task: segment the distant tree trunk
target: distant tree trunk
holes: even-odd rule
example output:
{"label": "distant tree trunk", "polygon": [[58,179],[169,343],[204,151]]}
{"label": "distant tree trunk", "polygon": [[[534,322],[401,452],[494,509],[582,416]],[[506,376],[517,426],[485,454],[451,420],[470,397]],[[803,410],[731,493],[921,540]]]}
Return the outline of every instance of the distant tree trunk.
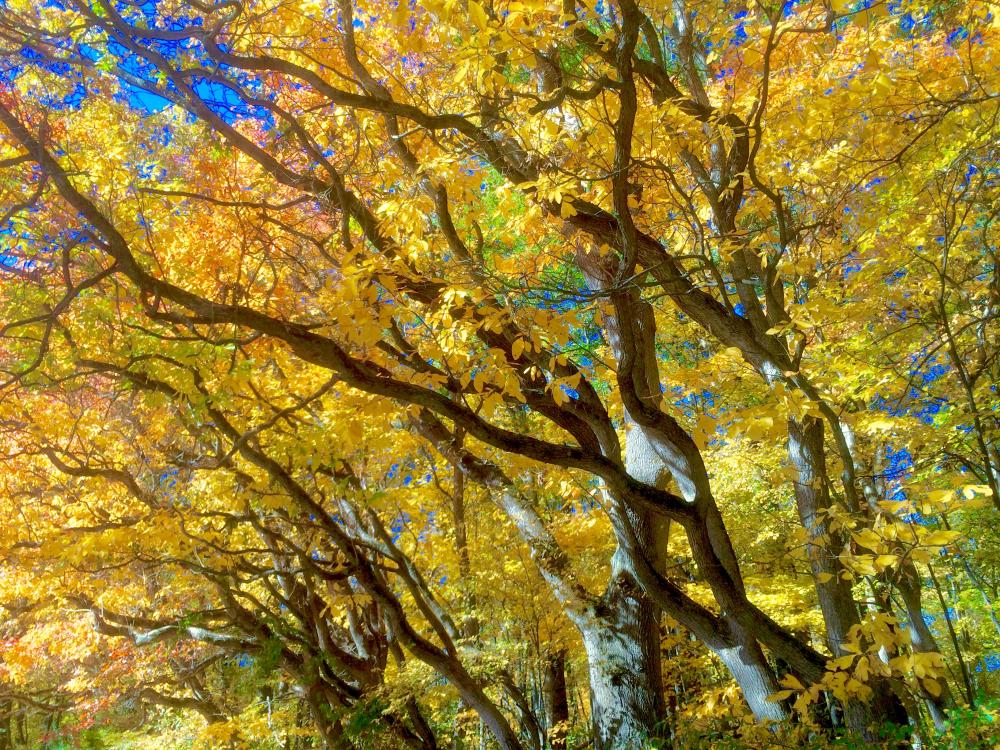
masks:
{"label": "distant tree trunk", "polygon": [[8,699],[0,702],[0,735],[0,750],[13,750],[13,738],[12,734],[14,725],[14,705],[12,700]]}
{"label": "distant tree trunk", "polygon": [[[974,570],[968,558],[963,554],[961,557],[962,564],[971,582],[979,592],[983,600],[996,633],[1000,637],[1000,620],[998,620],[996,609],[992,598],[987,591],[983,581],[979,574]],[[945,527],[950,530],[947,520],[943,518]]]}
{"label": "distant tree trunk", "polygon": [[435,734],[423,714],[415,698],[411,697],[406,701],[406,712],[409,717],[415,733],[419,739],[422,750],[438,750],[438,747]]}
{"label": "distant tree trunk", "polygon": [[941,609],[960,669],[967,702],[970,707],[975,707],[975,691],[972,684],[971,675],[964,657],[949,609],[933,566],[928,564],[928,569],[934,589],[938,599]]}
{"label": "distant tree trunk", "polygon": [[[286,728],[285,732],[282,750],[298,750],[299,740],[297,733],[291,733]],[[295,711],[293,725],[294,729],[301,729],[303,721],[303,700],[295,700]]]}
{"label": "distant tree trunk", "polygon": [[[921,593],[920,577],[912,561],[905,559],[900,561],[898,571],[885,570],[880,577],[886,585],[898,591],[903,602],[912,648],[915,653],[941,653],[936,640],[925,621]],[[875,478],[880,472],[877,454],[870,463],[856,454],[854,432],[844,425],[851,458],[855,465],[868,511],[873,517],[878,510],[882,496]],[[941,693],[935,696],[921,686],[921,694],[929,714],[937,729],[944,730],[947,716],[944,710],[954,702],[946,680],[939,681]],[[888,590],[880,591],[872,587],[883,611],[892,614],[892,608]]]}
{"label": "distant tree trunk", "polygon": [[[905,606],[912,648],[915,653],[941,653],[937,643],[925,620],[921,598],[920,579],[912,563],[907,562],[901,567],[900,574],[895,582],[895,586]],[[941,694],[936,696],[922,689],[921,693],[931,718],[938,729],[943,731],[947,717],[945,711],[954,701],[946,679],[943,675],[937,682],[941,690]]]}
{"label": "distant tree trunk", "polygon": [[[825,623],[828,645],[835,658],[851,653],[843,648],[848,641],[850,629],[862,621],[853,595],[851,582],[840,575],[843,570],[839,557],[845,546],[844,537],[830,529],[823,515],[831,507],[825,458],[824,423],[820,418],[808,417],[802,420],[788,419],[789,457],[798,474],[795,486],[795,498],[801,522],[808,533],[808,555],[818,599]],[[906,724],[907,718],[903,705],[885,680],[872,680],[873,698],[867,703],[854,699],[844,702],[845,725],[858,736],[871,737],[876,729],[887,723]]]}
{"label": "distant tree trunk", "polygon": [[[470,563],[465,505],[465,491],[466,485],[464,472],[454,466],[451,502],[451,507],[455,532],[455,545],[459,560],[459,571],[463,579],[467,579],[470,571]],[[456,442],[460,445],[463,439],[463,435],[459,430],[456,434]]]}
{"label": "distant tree trunk", "polygon": [[569,710],[566,677],[566,654],[564,650],[558,650],[546,656],[544,666],[544,683],[543,687],[545,700],[546,724],[548,728],[549,747],[553,750],[567,750],[567,734],[569,718]]}

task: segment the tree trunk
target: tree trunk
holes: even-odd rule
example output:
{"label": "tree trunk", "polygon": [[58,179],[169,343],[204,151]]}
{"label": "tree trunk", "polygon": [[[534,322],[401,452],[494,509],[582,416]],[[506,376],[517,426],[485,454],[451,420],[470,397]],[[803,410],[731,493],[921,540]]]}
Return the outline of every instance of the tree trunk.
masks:
{"label": "tree trunk", "polygon": [[[909,631],[913,652],[918,653],[940,653],[936,640],[924,619],[920,588],[920,579],[912,563],[904,563],[896,585],[906,609]],[[944,730],[947,719],[945,709],[953,703],[953,698],[946,678],[943,674],[937,682],[941,689],[940,695],[934,696],[925,690],[921,691],[926,707],[937,729]]]}
{"label": "tree trunk", "polygon": [[[591,713],[595,750],[619,750],[644,747],[647,741],[656,736],[657,725],[664,715],[659,642],[659,609],[639,586],[626,545],[621,540],[612,560],[611,580],[598,608],[597,627],[584,629],[582,633],[587,656],[592,698]],[[630,514],[628,521],[642,545],[650,548],[652,524],[647,516]]]}
{"label": "tree trunk", "polygon": [[8,699],[0,702],[0,722],[2,722],[2,727],[0,727],[0,750],[13,750],[13,741],[12,732],[14,724],[14,705],[12,700]]}
{"label": "tree trunk", "polygon": [[788,714],[780,703],[768,700],[769,696],[777,692],[778,688],[774,673],[756,639],[734,620],[728,619],[733,645],[717,646],[712,650],[720,659],[739,686],[748,706],[758,720],[782,721]]}
{"label": "tree trunk", "polygon": [[825,625],[828,645],[835,657],[846,653],[843,647],[847,641],[850,628],[861,621],[852,591],[852,583],[840,576],[844,569],[838,557],[845,547],[843,535],[831,531],[823,514],[831,508],[828,490],[823,440],[824,430],[823,421],[808,417],[801,422],[791,418],[788,423],[789,444],[788,449],[789,457],[798,474],[795,484],[795,498],[800,520],[808,535],[807,552]]}
{"label": "tree trunk", "polygon": [[566,651],[560,650],[546,656],[545,662],[544,687],[545,701],[546,723],[548,730],[548,745],[551,750],[566,750],[569,718],[569,709],[565,669],[566,663]]}
{"label": "tree trunk", "polygon": [[656,722],[662,714],[662,695],[652,687],[649,673],[654,656],[649,651],[649,627],[654,624],[652,604],[638,602],[627,594],[618,594],[619,600],[614,624],[588,630],[583,638],[588,660],[591,694],[591,713],[595,750],[621,750],[644,747],[647,741],[655,735]]}
{"label": "tree trunk", "polygon": [[[688,434],[678,427],[673,435],[658,434],[636,419],[626,405],[626,469],[632,478],[660,488],[672,476],[685,500],[706,509],[702,517],[704,535],[712,551],[712,564],[720,563],[741,595],[733,600],[742,598],[742,581],[735,552],[712,493],[700,453]],[[655,320],[651,306],[634,289],[625,294],[615,295],[616,315],[606,317],[606,334],[620,368],[629,360],[634,371],[633,383],[639,400],[658,409],[662,398],[655,349]],[[772,670],[753,634],[731,617],[726,621],[728,633],[704,633],[695,628],[691,631],[718,655],[739,685],[755,716],[761,720],[780,720],[788,716],[782,705],[765,699],[779,689]],[[610,287],[614,274],[592,253],[580,252],[577,257],[592,289],[601,289]],[[666,540],[638,540],[638,554],[646,556],[654,569],[662,574],[661,556]],[[683,622],[682,613],[666,608],[667,613]],[[643,527],[650,528],[650,520],[645,518]],[[664,421],[673,421],[661,411]]]}
{"label": "tree trunk", "polygon": [[[789,457],[798,474],[795,486],[795,498],[801,522],[808,534],[808,556],[825,625],[828,645],[835,658],[851,653],[845,649],[851,628],[862,621],[853,595],[851,582],[841,576],[843,568],[838,557],[845,547],[843,536],[831,530],[823,514],[831,508],[825,459],[824,424],[820,418],[807,417],[800,422],[794,418],[788,421]],[[872,700],[866,703],[855,698],[844,702],[845,723],[851,731],[859,736],[872,737],[875,730],[886,723],[906,723],[906,711],[885,680],[873,679],[871,686],[874,692]]]}
{"label": "tree trunk", "polygon": [[[443,427],[424,415],[421,430],[451,462],[496,491],[496,499],[530,548],[539,570],[567,615],[581,633],[588,656],[592,698],[592,716],[598,750],[628,746],[650,735],[657,719],[662,715],[657,610],[637,585],[620,549],[613,555],[611,581],[602,597],[595,597],[576,580],[572,564],[533,506],[494,465],[477,458],[458,446]],[[649,544],[649,522],[638,518],[643,540]]]}
{"label": "tree trunk", "polygon": [[305,698],[314,727],[318,730],[323,747],[327,750],[351,750],[352,746],[345,736],[339,721],[332,714],[331,707],[318,690],[313,687],[305,690]]}
{"label": "tree trunk", "polygon": [[[925,621],[921,595],[920,577],[912,561],[903,559],[895,576],[888,570],[883,572],[881,577],[885,584],[897,589],[904,604],[912,648],[915,653],[941,653],[936,641]],[[862,490],[870,516],[876,516],[882,496],[875,479],[880,472],[876,458],[871,465],[856,455],[856,443],[853,432],[846,425],[844,429],[848,441],[849,453],[857,468]],[[921,695],[936,728],[943,731],[947,717],[944,710],[953,703],[953,698],[946,679],[940,679],[941,693],[935,696],[921,686]],[[882,609],[891,614],[892,610],[888,592],[880,592],[873,586],[878,601]]]}
{"label": "tree trunk", "polygon": [[[751,710],[759,720],[779,721],[787,717],[787,713],[780,703],[768,701],[767,697],[779,689],[772,669],[755,637],[733,618],[726,618],[728,632],[707,634],[694,631],[697,637],[718,656],[739,686]],[[655,486],[661,486],[668,469],[664,460],[658,455],[651,441],[640,427],[634,425],[626,437],[626,468],[633,477]],[[704,525],[706,534],[714,551],[736,586],[743,588],[737,559],[722,518],[713,502],[709,504]],[[651,540],[651,544],[641,545],[652,552],[652,563],[660,573],[664,572],[664,561],[656,558],[665,554],[667,527],[660,529],[653,525],[664,538]],[[666,610],[673,618],[683,620],[677,611]]]}
{"label": "tree trunk", "polygon": [[[470,572],[470,559],[469,555],[465,506],[465,473],[457,467],[453,467],[453,481],[451,501],[451,507],[455,532],[455,545],[459,560],[459,572],[463,579],[467,580]],[[456,437],[456,442],[460,445],[464,436],[461,432]]]}

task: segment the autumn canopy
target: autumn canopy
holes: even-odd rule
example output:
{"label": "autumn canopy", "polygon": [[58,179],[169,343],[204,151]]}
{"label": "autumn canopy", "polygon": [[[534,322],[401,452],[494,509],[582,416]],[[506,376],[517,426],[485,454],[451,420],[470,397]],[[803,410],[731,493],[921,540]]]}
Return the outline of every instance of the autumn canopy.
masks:
{"label": "autumn canopy", "polygon": [[877,747],[988,748],[1000,740],[1000,116],[1000,7],[980,0],[276,0],[0,0],[0,750],[47,748],[648,750],[652,748]]}

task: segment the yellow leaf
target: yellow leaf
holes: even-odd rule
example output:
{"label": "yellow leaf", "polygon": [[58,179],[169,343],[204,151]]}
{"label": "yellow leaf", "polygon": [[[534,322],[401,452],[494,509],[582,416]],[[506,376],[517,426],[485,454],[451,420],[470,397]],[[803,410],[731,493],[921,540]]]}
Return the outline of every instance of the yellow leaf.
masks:
{"label": "yellow leaf", "polygon": [[704,448],[708,441],[715,432],[716,426],[716,420],[709,416],[703,414],[698,417],[697,424],[697,429],[694,436],[699,448]]}
{"label": "yellow leaf", "polygon": [[755,440],[765,438],[774,425],[773,417],[767,416],[752,419],[747,426],[745,432],[746,436],[751,440]]}
{"label": "yellow leaf", "polygon": [[780,680],[780,684],[785,687],[794,690],[802,690],[806,688],[793,674],[787,674]]}
{"label": "yellow leaf", "polygon": [[875,431],[892,431],[897,425],[897,423],[889,419],[877,419],[868,424],[868,429]]}
{"label": "yellow leaf", "polygon": [[488,17],[482,5],[474,0],[469,0],[468,4],[469,14],[472,20],[479,30],[481,31],[486,29],[488,24]]}
{"label": "yellow leaf", "polygon": [[831,660],[832,664],[838,669],[846,669],[852,665],[854,661],[855,657],[854,655],[848,655]]}
{"label": "yellow leaf", "polygon": [[884,96],[892,91],[893,81],[884,73],[880,72],[873,82],[873,88],[875,93],[880,96]]}
{"label": "yellow leaf", "polygon": [[892,554],[882,554],[877,557],[875,562],[879,566],[883,567],[888,567],[894,564],[899,559],[898,555]]}
{"label": "yellow leaf", "polygon": [[348,437],[351,441],[356,442],[362,440],[364,436],[363,425],[360,421],[353,420],[347,423],[347,431]]}
{"label": "yellow leaf", "polygon": [[851,534],[852,536],[859,545],[874,551],[878,549],[878,546],[882,540],[875,532],[870,529],[865,529],[860,532]]}
{"label": "yellow leaf", "polygon": [[482,392],[486,381],[486,374],[484,370],[480,370],[475,376],[473,380],[473,386],[476,391],[480,393]]}
{"label": "yellow leaf", "polygon": [[928,534],[922,539],[922,543],[928,546],[944,546],[953,542],[960,537],[960,533],[955,531],[945,530],[938,530]]}
{"label": "yellow leaf", "polygon": [[992,496],[992,489],[985,485],[964,485],[961,491],[966,500],[971,500],[979,496]]}
{"label": "yellow leaf", "polygon": [[864,575],[872,575],[876,573],[874,565],[874,555],[858,555],[852,558],[851,562],[851,566],[854,572]]}
{"label": "yellow leaf", "polygon": [[503,402],[503,397],[498,393],[494,391],[486,396],[483,401],[483,408],[487,415],[492,414]]}

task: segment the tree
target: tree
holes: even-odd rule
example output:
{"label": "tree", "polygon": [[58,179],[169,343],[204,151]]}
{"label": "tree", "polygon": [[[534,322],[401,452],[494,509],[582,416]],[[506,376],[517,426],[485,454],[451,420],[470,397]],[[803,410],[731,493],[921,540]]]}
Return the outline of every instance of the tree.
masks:
{"label": "tree", "polygon": [[[983,393],[993,357],[964,370],[965,340],[989,337],[991,284],[952,276],[944,261],[925,257],[917,294],[937,294],[919,332],[894,332],[861,295],[912,298],[889,279],[909,256],[899,218],[985,152],[958,192],[977,219],[943,209],[945,259],[960,227],[990,233],[995,172],[988,166],[997,110],[993,15],[976,3],[926,12],[820,3],[747,7],[619,4],[259,2],[179,5],[70,0],[44,5],[12,2],[1,11],[6,76],[0,96],[9,251],[3,267],[5,414],[12,490],[53,493],[52,515],[24,524],[50,577],[73,555],[52,547],[67,529],[94,540],[100,566],[59,581],[60,596],[90,612],[98,632],[140,645],[192,641],[215,658],[266,653],[301,694],[327,747],[351,743],[349,714],[380,702],[412,659],[446,680],[503,748],[539,747],[543,722],[518,677],[485,656],[498,630],[454,611],[481,609],[481,593],[448,602],[448,577],[470,578],[466,484],[489,501],[476,506],[516,533],[538,569],[517,576],[549,587],[546,616],[575,629],[585,656],[595,748],[632,747],[657,734],[665,715],[659,623],[668,618],[719,658],[757,720],[782,721],[827,690],[851,732],[871,740],[883,724],[905,725],[916,694],[939,725],[952,699],[925,616],[918,566],[958,537],[908,522],[877,485],[886,443],[880,397],[920,338],[943,330],[978,453],[961,461],[996,495],[992,434]],[[793,504],[823,626],[814,640],[801,636],[750,588],[718,488],[725,448],[748,452],[762,445]],[[231,715],[190,670],[141,689],[155,703],[195,708],[214,724]],[[574,500],[603,510],[598,557],[580,555],[556,534]],[[379,710],[380,731],[417,746],[437,742],[418,699]],[[442,523],[427,508],[447,501],[455,562],[400,540],[410,523],[418,538]],[[393,505],[400,463],[431,477],[406,506]],[[106,569],[129,571],[111,580],[116,606],[94,598]],[[154,571],[172,606],[133,582]],[[943,30],[960,20],[967,44],[955,55]],[[695,563],[685,577],[672,565],[671,540]],[[932,156],[939,138],[963,144],[945,161]],[[861,582],[875,590],[872,613],[858,600]],[[993,256],[973,240],[967,267]],[[889,335],[895,347],[884,357],[877,337]],[[948,475],[945,491],[973,483]],[[453,476],[450,493],[434,477]]]}

